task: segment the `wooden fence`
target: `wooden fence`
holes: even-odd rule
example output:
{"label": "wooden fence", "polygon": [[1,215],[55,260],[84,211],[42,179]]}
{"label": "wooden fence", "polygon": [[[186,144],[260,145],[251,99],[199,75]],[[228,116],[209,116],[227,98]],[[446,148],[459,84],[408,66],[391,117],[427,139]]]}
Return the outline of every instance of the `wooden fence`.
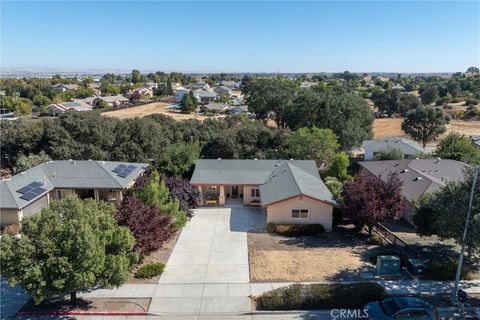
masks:
{"label": "wooden fence", "polygon": [[385,240],[390,243],[394,245],[401,250],[404,254],[410,258],[416,258],[420,256],[419,252],[412,247],[403,240],[397,236],[387,228],[380,224],[376,224],[378,225],[374,226],[373,231],[379,235]]}

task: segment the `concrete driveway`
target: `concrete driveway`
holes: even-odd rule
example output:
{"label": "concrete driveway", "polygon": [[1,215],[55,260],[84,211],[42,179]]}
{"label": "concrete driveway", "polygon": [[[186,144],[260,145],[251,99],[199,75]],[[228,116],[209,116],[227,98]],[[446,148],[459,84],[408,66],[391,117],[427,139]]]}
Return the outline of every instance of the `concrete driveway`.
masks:
{"label": "concrete driveway", "polygon": [[206,207],[195,210],[195,215],[183,230],[168,261],[164,272],[161,276],[149,308],[150,312],[160,314],[222,314],[250,312],[251,308],[249,294],[250,296],[247,234],[248,230],[263,228],[265,224],[265,215],[263,209],[246,207],[238,204],[221,207]]}

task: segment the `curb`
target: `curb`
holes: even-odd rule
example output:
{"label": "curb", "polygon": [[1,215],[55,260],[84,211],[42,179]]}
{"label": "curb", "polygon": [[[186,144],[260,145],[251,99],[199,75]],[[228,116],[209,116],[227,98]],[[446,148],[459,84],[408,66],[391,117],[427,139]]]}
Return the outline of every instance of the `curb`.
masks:
{"label": "curb", "polygon": [[62,316],[67,315],[90,316],[146,316],[150,314],[147,312],[104,312],[70,311],[59,312],[51,311],[36,311],[38,312],[20,311],[22,312],[17,312],[15,316],[21,317],[26,316]]}

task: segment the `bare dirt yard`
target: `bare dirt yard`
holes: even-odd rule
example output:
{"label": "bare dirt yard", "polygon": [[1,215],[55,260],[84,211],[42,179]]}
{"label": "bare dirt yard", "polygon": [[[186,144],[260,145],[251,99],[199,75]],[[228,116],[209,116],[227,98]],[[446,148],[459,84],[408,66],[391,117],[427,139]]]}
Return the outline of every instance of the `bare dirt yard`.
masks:
{"label": "bare dirt yard", "polygon": [[120,299],[122,298],[112,299],[103,298],[87,299],[79,298],[76,305],[71,305],[69,300],[47,301],[43,302],[39,305],[36,306],[32,298],[19,310],[19,315],[28,316],[26,315],[38,316],[46,312],[84,312],[88,313],[103,312],[147,312],[151,299],[147,298],[135,299]]}
{"label": "bare dirt yard", "polygon": [[[401,129],[402,118],[376,118],[373,125],[374,138],[381,138],[395,136],[407,136]],[[468,121],[452,120],[448,126],[447,133],[455,131],[469,136],[472,135],[480,135],[480,121]]]}
{"label": "bare dirt yard", "polygon": [[368,263],[367,252],[376,247],[365,245],[365,239],[358,238],[349,234],[330,233],[315,237],[286,237],[274,234],[269,234],[265,232],[253,232],[248,234],[248,240],[250,271],[250,278],[252,282],[286,282],[334,280],[355,280],[358,276],[358,272],[371,270],[372,265]]}
{"label": "bare dirt yard", "polygon": [[[209,118],[212,118],[212,116],[208,116],[196,114],[183,114],[178,110],[168,108],[166,107],[172,104],[160,102],[154,102],[139,106],[116,110],[114,111],[103,112],[102,115],[109,117],[115,117],[121,119],[133,118],[138,117],[142,117],[154,114],[163,114],[171,117],[178,121],[190,119],[196,119],[202,121]],[[221,115],[216,117],[222,117]]]}
{"label": "bare dirt yard", "polygon": [[155,284],[159,281],[160,275],[147,279],[141,279],[135,278],[135,272],[142,266],[146,264],[153,263],[162,262],[160,263],[166,264],[174,247],[179,236],[180,232],[177,232],[177,234],[164,244],[162,248],[154,252],[153,252],[143,259],[141,263],[137,265],[129,277],[128,283],[133,284]]}

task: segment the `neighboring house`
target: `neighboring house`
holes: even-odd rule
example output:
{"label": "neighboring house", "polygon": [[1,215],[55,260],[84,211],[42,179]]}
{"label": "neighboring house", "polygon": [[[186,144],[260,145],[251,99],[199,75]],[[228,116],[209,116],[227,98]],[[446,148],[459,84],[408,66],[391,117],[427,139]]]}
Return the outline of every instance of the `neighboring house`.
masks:
{"label": "neighboring house", "polygon": [[150,99],[154,97],[153,96],[154,94],[152,89],[148,87],[144,87],[142,88],[138,88],[133,90],[128,93],[128,96],[131,97],[135,96],[142,97],[142,96]]}
{"label": "neighboring house", "polygon": [[202,159],[197,161],[191,180],[191,184],[197,186],[201,194],[200,205],[224,205],[229,202],[234,202],[237,198],[245,205],[260,206],[266,209],[267,223],[322,224],[327,230],[332,228],[332,215],[333,207],[337,205],[332,195],[319,176],[315,161],[309,160],[209,160]]}
{"label": "neighboring house", "polygon": [[223,97],[227,97],[227,98],[231,96],[232,94],[232,90],[229,88],[225,86],[219,86],[215,88],[214,91],[216,93],[220,96]]}
{"label": "neighboring house", "polygon": [[404,87],[398,84],[391,87],[393,88],[391,89],[403,92],[406,91]]}
{"label": "neighboring house", "polygon": [[191,91],[190,90],[184,89],[185,90],[181,90],[175,91],[175,101],[176,103],[180,103],[182,100],[185,94],[187,94]]}
{"label": "neighboring house", "polygon": [[232,100],[232,104],[235,105],[244,105],[244,101],[243,97],[238,97],[233,99]]}
{"label": "neighboring house", "polygon": [[205,90],[198,90],[194,92],[196,98],[199,103],[207,103],[211,101],[216,101],[218,98],[218,94],[214,92],[212,92]]}
{"label": "neighboring house", "polygon": [[228,113],[231,114],[236,115],[244,113],[248,113],[248,106],[246,105],[241,105],[235,106],[229,106],[227,109]]}
{"label": "neighboring house", "polygon": [[195,90],[206,90],[210,88],[209,84],[201,81],[202,82],[198,82],[189,84],[190,89]]}
{"label": "neighboring house", "polygon": [[220,113],[227,110],[229,107],[229,105],[225,103],[220,103],[210,102],[209,104],[203,105],[199,107],[200,111],[205,113],[208,112]]}
{"label": "neighboring house", "polygon": [[362,147],[365,151],[364,160],[373,160],[376,154],[380,152],[389,149],[399,149],[403,152],[405,160],[406,159],[414,158],[420,154],[425,154],[430,153],[416,142],[405,138],[399,137],[391,137],[375,140],[367,140],[363,141]]}
{"label": "neighboring house", "polygon": [[90,198],[117,203],[121,202],[126,189],[132,186],[136,178],[145,171],[148,165],[143,163],[133,163],[123,162],[62,160],[44,163],[0,182],[0,222],[1,226],[13,224],[19,224],[22,218],[37,213],[42,209],[49,207],[51,200],[63,198],[70,195],[76,195],[83,199]]}
{"label": "neighboring house", "polygon": [[72,91],[80,89],[78,84],[56,84],[52,86],[54,89],[59,90],[64,92],[67,91]]}
{"label": "neighboring house", "polygon": [[234,89],[238,88],[239,87],[239,83],[238,83],[234,81],[225,81],[225,80],[220,82],[221,86],[224,86],[228,88],[233,90]]}
{"label": "neighboring house", "polygon": [[102,84],[101,82],[97,82],[95,83],[89,84],[89,87],[95,90],[95,94],[98,95],[102,94],[101,93],[101,88]]}
{"label": "neighboring house", "polygon": [[130,103],[130,100],[122,95],[114,95],[110,96],[97,97],[92,101],[92,105],[95,107],[97,106],[99,101],[102,100],[106,102],[110,107],[117,107],[126,105]]}
{"label": "neighboring house", "polygon": [[363,170],[366,170],[376,176],[380,176],[385,180],[390,173],[397,172],[403,184],[402,189],[402,194],[408,202],[408,206],[404,214],[404,219],[413,225],[412,214],[412,208],[414,201],[418,201],[425,193],[433,193],[445,185],[449,181],[458,181],[464,178],[464,169],[468,166],[461,162],[453,160],[415,159],[409,159],[405,160],[369,161],[359,163]]}
{"label": "neighboring house", "polygon": [[147,88],[153,91],[153,90],[158,89],[158,84],[152,81],[148,82],[146,82],[143,84],[145,88]]}
{"label": "neighboring house", "polygon": [[51,104],[47,107],[47,111],[49,115],[54,116],[56,116],[69,110],[79,111],[80,112],[85,111],[89,111],[93,110],[93,106],[90,104],[82,100],[74,100],[76,101],[67,102],[56,104]]}

